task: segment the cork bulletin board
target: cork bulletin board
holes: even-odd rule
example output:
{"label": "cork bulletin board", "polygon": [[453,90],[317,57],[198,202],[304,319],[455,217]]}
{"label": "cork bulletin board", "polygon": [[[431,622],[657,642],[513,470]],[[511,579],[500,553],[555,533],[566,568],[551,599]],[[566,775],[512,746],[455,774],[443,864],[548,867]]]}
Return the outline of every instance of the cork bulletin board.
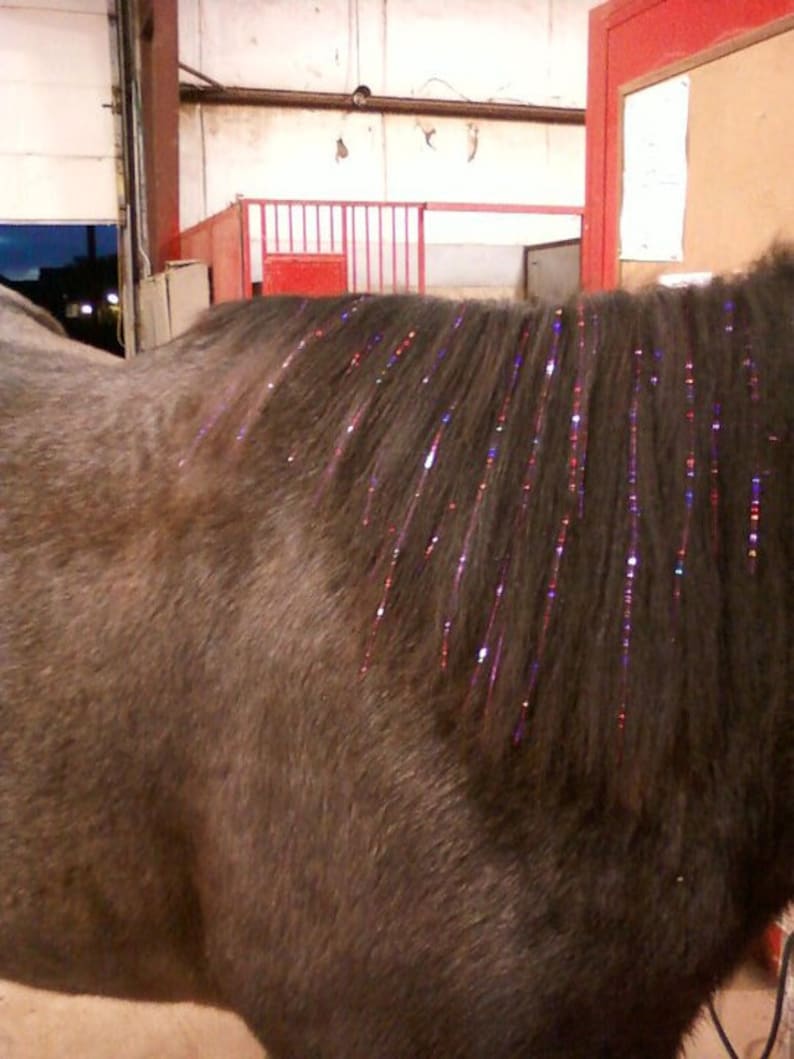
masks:
{"label": "cork bulletin board", "polygon": [[682,262],[620,261],[620,284],[629,288],[653,281],[662,273],[681,272],[726,271],[745,266],[761,255],[775,239],[794,241],[794,19],[788,18],[686,61],[626,87],[623,96],[686,71],[690,79],[687,142],[687,179]]}

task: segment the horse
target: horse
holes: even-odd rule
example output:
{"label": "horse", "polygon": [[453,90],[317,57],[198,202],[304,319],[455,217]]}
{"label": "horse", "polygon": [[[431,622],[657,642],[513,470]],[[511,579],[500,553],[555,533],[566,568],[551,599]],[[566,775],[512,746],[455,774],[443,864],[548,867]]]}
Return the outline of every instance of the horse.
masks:
{"label": "horse", "polygon": [[0,338],[0,976],[52,990],[161,1001],[189,1000],[236,1011],[275,1059],[673,1059],[701,1006],[794,892],[794,710],[792,704],[794,549],[794,253],[778,248],[742,275],[715,279],[706,287],[584,294],[560,306],[447,301],[413,295],[261,298],[218,306],[171,345],[109,369],[56,349],[44,356],[10,318]]}
{"label": "horse", "polygon": [[15,290],[0,282],[0,334],[14,334],[16,342],[23,344],[28,351],[37,350],[51,356],[55,352],[64,353],[69,357],[77,355],[87,360],[107,364],[113,362],[111,357],[99,349],[70,338],[59,321],[46,310],[31,301]]}

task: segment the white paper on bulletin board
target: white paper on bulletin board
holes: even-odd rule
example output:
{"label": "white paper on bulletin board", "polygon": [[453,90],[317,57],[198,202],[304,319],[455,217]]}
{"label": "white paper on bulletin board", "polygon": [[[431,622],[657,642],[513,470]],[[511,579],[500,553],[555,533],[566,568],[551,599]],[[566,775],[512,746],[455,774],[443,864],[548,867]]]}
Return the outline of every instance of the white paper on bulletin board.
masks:
{"label": "white paper on bulletin board", "polygon": [[683,260],[683,250],[687,179],[687,134],[690,79],[684,74],[630,94],[625,98],[623,116],[623,191],[620,230],[622,260],[677,262]]}

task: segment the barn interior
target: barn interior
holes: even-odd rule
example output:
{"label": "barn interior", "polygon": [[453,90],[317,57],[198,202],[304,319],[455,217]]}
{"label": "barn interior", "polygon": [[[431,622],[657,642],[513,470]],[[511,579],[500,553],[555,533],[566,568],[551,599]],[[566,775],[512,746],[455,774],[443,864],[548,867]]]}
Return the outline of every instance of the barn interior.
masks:
{"label": "barn interior", "polygon": [[[697,280],[748,266],[774,242],[794,239],[791,169],[794,156],[794,0],[717,3],[706,0],[438,0],[0,0],[0,280],[48,309],[72,336],[122,358],[136,357],[184,332],[208,305],[278,293],[415,292],[455,298],[568,299],[583,291]],[[188,1005],[162,1007],[48,994],[0,981],[0,1059],[260,1059],[262,1051],[237,1017]],[[794,1058],[794,985],[790,984],[775,1050],[765,1054],[783,940],[794,928],[791,914],[771,926],[715,1006],[741,1059]],[[705,1012],[682,1059],[713,1059],[727,1053]]]}

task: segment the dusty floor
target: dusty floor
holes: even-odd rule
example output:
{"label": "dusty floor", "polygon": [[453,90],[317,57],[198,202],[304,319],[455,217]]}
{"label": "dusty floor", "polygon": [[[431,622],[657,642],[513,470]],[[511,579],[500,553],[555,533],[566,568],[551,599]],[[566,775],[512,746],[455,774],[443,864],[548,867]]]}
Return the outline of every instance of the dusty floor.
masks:
{"label": "dusty floor", "polygon": [[[163,1007],[57,996],[38,992],[0,981],[0,1059],[264,1059],[264,1055],[241,1022],[232,1016],[185,1005]],[[767,978],[754,968],[742,969],[727,990],[718,998],[717,1009],[741,1059],[760,1059],[772,1015],[774,993]],[[682,1059],[724,1059],[725,1053],[710,1024],[703,1023],[687,1048]],[[780,1045],[774,1054],[774,1059],[794,1059],[794,1047]]]}
{"label": "dusty floor", "polygon": [[147,1005],[79,997],[75,998],[40,992],[0,980],[0,1059],[264,1059],[264,1054],[240,1020],[231,1015],[188,1005]]}
{"label": "dusty floor", "polygon": [[[763,1052],[773,1017],[775,993],[775,981],[755,966],[749,964],[738,972],[728,988],[717,996],[715,1006],[719,1018],[740,1059],[759,1059]],[[704,1015],[683,1054],[682,1059],[725,1059],[726,1054],[708,1015]],[[778,1036],[778,1043],[770,1059],[794,1059],[794,1012],[788,1002]],[[792,999],[792,986],[789,980],[788,1001]]]}

